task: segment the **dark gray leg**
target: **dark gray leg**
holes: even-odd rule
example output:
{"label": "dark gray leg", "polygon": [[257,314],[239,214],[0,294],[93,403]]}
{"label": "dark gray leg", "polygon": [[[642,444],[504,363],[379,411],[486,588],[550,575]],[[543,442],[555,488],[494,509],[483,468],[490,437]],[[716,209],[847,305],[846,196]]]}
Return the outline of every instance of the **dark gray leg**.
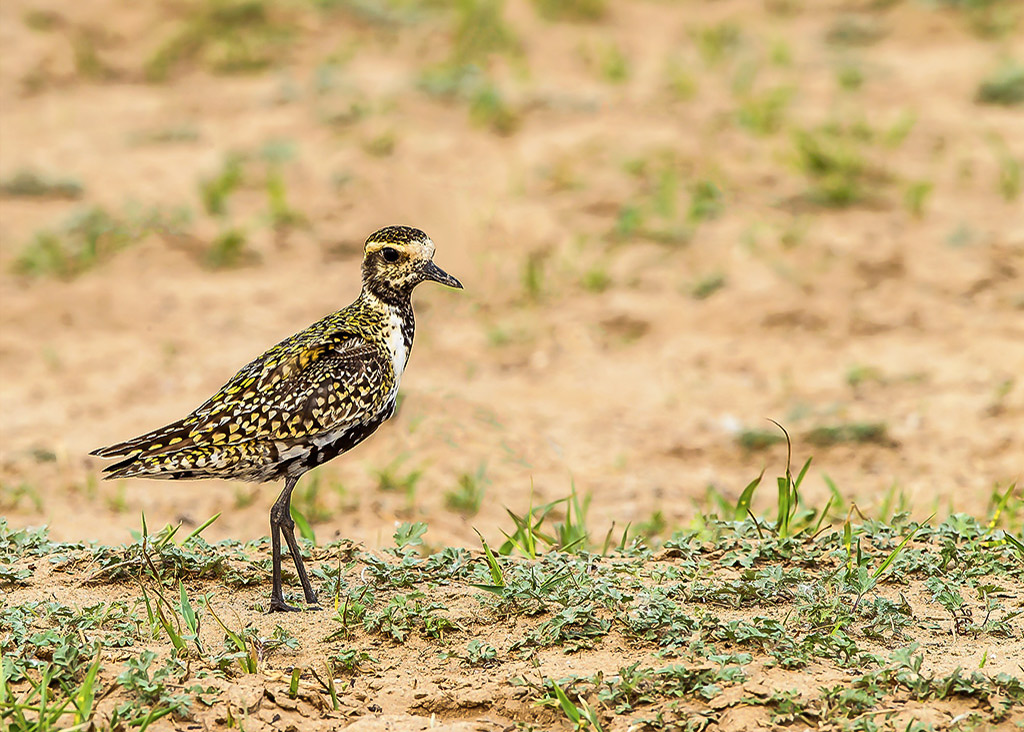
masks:
{"label": "dark gray leg", "polygon": [[287,524],[281,526],[282,532],[294,561],[299,578],[303,588],[305,601],[309,605],[314,606],[318,606],[318,599],[312,587],[306,571],[304,565],[299,547],[294,535],[294,522],[290,519]]}
{"label": "dark gray leg", "polygon": [[294,562],[303,589],[306,602],[311,605],[316,605],[318,601],[308,578],[297,542],[294,536],[294,522],[290,515],[290,502],[291,494],[299,478],[289,476],[281,493],[273,505],[270,514],[273,571],[272,576],[272,590],[270,612],[283,611],[298,611],[299,608],[288,605],[283,601],[281,562],[281,548],[280,537],[282,532]]}

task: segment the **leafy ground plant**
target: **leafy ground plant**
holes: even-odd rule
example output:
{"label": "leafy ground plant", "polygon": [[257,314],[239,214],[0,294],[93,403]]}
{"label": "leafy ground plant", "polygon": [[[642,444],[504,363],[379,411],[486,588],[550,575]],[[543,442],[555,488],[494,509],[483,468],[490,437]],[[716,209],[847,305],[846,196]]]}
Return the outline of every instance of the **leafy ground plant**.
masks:
{"label": "leafy ground plant", "polygon": [[[264,706],[285,719],[301,700],[324,721],[377,712],[406,713],[459,696],[460,678],[498,668],[485,693],[494,700],[530,699],[506,721],[550,729],[615,729],[620,723],[670,731],[683,718],[713,721],[738,704],[756,710],[757,719],[820,721],[853,730],[869,708],[911,711],[921,703],[954,716],[970,706],[980,723],[997,724],[1024,713],[1024,683],[1014,662],[1024,641],[1019,622],[1024,594],[1024,543],[1020,538],[1024,501],[1013,484],[994,492],[991,514],[984,522],[961,514],[915,522],[905,511],[885,520],[862,517],[855,507],[836,518],[836,496],[823,506],[806,505],[803,494],[812,461],[806,460],[794,475],[788,464],[764,513],[758,512],[764,475],[659,544],[588,524],[586,499],[576,494],[510,515],[505,545],[496,553],[484,539],[478,552],[449,548],[427,553],[425,523],[400,524],[392,547],[373,554],[344,543],[327,544],[310,557],[312,575],[336,606],[329,625],[262,614],[262,589],[246,578],[265,579],[267,542],[207,544],[199,535],[208,522],[181,539],[170,525],[152,535],[145,524],[133,544],[112,547],[55,542],[42,530],[17,530],[0,521],[0,560],[9,568],[0,616],[0,717],[12,731],[94,724],[97,729],[144,728],[165,716],[185,725],[239,717],[229,702],[232,687],[258,684]],[[423,692],[411,703],[382,694],[394,664],[412,650],[420,660]],[[795,698],[782,688],[739,693],[754,668],[784,668],[788,687],[805,685],[807,692]],[[970,665],[950,666],[921,648],[966,643],[978,653]],[[627,658],[615,674],[606,669],[606,653],[617,647]],[[847,682],[820,684],[821,669],[832,669]],[[223,585],[242,578],[228,598]],[[47,570],[23,573],[44,559]],[[54,586],[69,603],[52,600]]]}

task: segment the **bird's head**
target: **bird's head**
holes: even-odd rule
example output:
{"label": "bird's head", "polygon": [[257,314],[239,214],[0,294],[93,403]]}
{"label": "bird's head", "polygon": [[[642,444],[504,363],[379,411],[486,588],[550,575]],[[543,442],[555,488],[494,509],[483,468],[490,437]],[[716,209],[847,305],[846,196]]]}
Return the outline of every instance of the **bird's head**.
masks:
{"label": "bird's head", "polygon": [[462,284],[455,278],[445,272],[432,261],[435,249],[432,240],[421,230],[405,226],[390,226],[379,230],[370,235],[365,244],[362,268],[363,288],[385,301],[407,297],[414,287],[425,280],[432,280],[453,288],[462,289]]}

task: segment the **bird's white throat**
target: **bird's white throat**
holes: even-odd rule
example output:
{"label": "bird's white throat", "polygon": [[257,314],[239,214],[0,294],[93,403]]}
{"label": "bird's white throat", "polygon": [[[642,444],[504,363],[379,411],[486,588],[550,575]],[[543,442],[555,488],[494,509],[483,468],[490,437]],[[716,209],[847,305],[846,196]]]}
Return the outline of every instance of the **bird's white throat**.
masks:
{"label": "bird's white throat", "polygon": [[397,310],[392,310],[387,326],[386,340],[391,357],[395,376],[395,387],[396,391],[407,362],[409,350],[403,332],[403,319]]}

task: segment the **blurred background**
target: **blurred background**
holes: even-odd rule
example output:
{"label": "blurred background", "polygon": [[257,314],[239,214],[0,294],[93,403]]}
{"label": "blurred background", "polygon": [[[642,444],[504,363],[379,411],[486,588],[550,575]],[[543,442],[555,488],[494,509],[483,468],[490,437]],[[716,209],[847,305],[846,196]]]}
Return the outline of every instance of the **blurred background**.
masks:
{"label": "blurred background", "polygon": [[[100,465],[87,451],[181,418],[261,351],[356,297],[362,241],[376,227],[402,223],[424,228],[437,243],[437,263],[465,282],[464,292],[425,285],[415,295],[419,326],[399,414],[364,445],[303,479],[294,501],[322,541],[344,536],[375,546],[389,542],[396,520],[428,521],[428,544],[477,545],[473,526],[494,542],[516,512],[576,493],[598,541],[610,525],[660,537],[735,499],[763,467],[771,477],[785,470],[786,447],[772,417],[792,434],[795,468],[814,456],[802,489],[808,502],[844,513],[854,500],[866,515],[980,513],[1024,471],[1024,5],[1017,0],[182,0],[4,1],[0,10],[0,513],[15,525],[49,523],[59,539],[128,540],[143,510],[151,526],[223,515],[205,534],[209,539],[261,537],[277,487],[227,482],[97,481]],[[767,479],[754,508],[775,504]]]}

